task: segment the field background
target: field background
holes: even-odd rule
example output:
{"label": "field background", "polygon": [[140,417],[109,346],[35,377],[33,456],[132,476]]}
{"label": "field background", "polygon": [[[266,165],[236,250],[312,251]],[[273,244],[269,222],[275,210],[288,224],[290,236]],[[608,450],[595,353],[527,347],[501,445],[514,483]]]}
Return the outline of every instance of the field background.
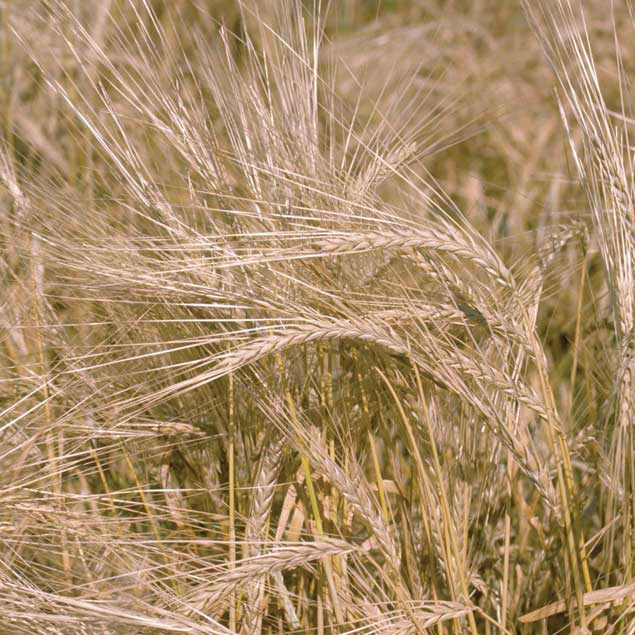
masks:
{"label": "field background", "polygon": [[635,481],[634,317],[635,218],[632,155],[633,16],[629,2],[458,0],[300,2],[187,0],[0,0],[0,634],[303,633],[634,633]]}

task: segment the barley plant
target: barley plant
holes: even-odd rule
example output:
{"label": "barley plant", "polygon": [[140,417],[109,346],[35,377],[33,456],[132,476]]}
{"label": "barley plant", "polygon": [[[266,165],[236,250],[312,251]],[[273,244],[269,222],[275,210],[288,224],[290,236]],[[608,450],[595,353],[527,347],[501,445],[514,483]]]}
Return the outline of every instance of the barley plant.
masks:
{"label": "barley plant", "polygon": [[635,633],[635,217],[634,13],[627,0],[340,0],[0,0],[0,635],[125,635],[184,633],[195,635],[441,635]]}

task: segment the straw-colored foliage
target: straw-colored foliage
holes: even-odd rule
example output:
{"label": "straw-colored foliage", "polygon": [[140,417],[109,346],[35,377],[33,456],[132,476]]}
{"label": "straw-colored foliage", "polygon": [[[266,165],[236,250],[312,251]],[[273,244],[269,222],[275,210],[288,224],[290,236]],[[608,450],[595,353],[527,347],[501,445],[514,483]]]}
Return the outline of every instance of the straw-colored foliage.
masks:
{"label": "straw-colored foliage", "polygon": [[635,633],[635,227],[633,44],[635,17],[628,0],[328,1],[192,0],[0,0],[0,634],[61,635],[166,633],[263,635]]}

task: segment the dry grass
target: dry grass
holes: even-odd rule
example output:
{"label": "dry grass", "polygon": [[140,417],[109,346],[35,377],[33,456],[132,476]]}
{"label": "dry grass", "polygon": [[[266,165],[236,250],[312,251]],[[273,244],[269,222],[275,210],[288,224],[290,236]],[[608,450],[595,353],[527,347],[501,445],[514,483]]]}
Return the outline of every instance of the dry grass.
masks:
{"label": "dry grass", "polygon": [[0,0],[0,435],[0,635],[176,633],[262,635],[286,634],[635,633],[635,351],[635,235],[631,42],[635,21],[629,4],[573,0],[340,3],[107,0]]}

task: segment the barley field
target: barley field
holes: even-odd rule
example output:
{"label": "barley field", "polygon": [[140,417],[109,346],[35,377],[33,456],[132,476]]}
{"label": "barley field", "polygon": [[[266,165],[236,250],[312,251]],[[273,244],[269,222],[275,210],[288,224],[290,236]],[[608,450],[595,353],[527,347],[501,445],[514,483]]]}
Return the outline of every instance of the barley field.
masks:
{"label": "barley field", "polygon": [[0,0],[0,635],[458,635],[635,634],[635,57],[635,11],[626,0]]}

